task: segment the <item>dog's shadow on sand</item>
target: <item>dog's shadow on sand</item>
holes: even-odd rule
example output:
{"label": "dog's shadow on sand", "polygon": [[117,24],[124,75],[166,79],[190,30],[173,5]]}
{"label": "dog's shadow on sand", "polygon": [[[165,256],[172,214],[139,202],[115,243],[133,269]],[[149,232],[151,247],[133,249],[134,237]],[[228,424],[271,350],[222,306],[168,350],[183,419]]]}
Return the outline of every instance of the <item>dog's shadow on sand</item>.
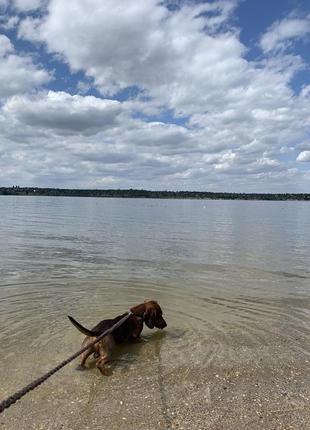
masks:
{"label": "dog's shadow on sand", "polygon": [[[141,337],[139,341],[132,343],[125,343],[120,345],[116,345],[110,362],[107,369],[108,370],[106,376],[112,376],[113,372],[118,369],[124,372],[128,371],[135,361],[139,359],[143,359],[142,355],[144,350],[152,345],[159,351],[160,350],[164,340],[167,335],[167,331],[157,331],[153,333],[148,333]],[[96,369],[96,359],[92,356],[87,359],[87,369],[89,370]],[[78,365],[77,370],[82,370]]]}

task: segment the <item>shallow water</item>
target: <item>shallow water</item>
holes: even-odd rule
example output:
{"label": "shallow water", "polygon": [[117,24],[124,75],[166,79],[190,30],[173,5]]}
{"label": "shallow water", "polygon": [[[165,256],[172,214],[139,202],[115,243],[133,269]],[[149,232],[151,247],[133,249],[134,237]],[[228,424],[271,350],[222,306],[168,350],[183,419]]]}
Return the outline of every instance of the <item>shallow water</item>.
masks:
{"label": "shallow water", "polygon": [[[0,319],[1,363],[1,397],[5,397],[53,366],[79,348],[82,337],[65,317],[70,314],[87,326],[92,326],[100,320],[125,312],[130,306],[150,297],[159,300],[169,325],[165,333],[145,330],[142,344],[124,347],[117,351],[112,376],[104,381],[95,368],[85,373],[74,372],[76,363],[72,363],[58,376],[15,406],[16,414],[31,409],[30,416],[24,415],[25,428],[62,428],[38,413],[43,398],[50,403],[49,414],[68,414],[67,397],[76,399],[68,404],[73,408],[80,403],[96,410],[96,383],[105,384],[105,390],[118,383],[123,390],[125,384],[134,384],[132,377],[139,375],[149,379],[155,371],[159,410],[163,428],[169,428],[177,422],[177,412],[172,413],[171,399],[196,398],[190,388],[200,395],[196,403],[213,397],[201,375],[221,377],[220,369],[245,368],[257,360],[274,367],[282,360],[282,367],[302,368],[310,357],[309,333],[310,299],[310,204],[305,202],[218,201],[28,197],[2,196],[0,200]],[[0,422],[6,429],[16,427],[15,412],[10,410]],[[79,421],[72,421],[68,415],[65,428],[75,428]],[[115,415],[106,416],[107,421],[117,422],[115,406]],[[205,384],[198,388],[198,381]]]}

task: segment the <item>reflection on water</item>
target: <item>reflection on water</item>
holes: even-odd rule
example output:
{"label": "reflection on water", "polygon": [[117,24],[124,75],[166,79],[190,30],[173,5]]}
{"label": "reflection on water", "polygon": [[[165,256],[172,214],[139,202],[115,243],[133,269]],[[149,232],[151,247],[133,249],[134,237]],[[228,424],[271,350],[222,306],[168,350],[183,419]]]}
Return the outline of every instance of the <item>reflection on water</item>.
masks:
{"label": "reflection on water", "polygon": [[[310,299],[309,283],[310,239],[310,204],[300,202],[194,201],[28,197],[0,197],[0,262],[0,341],[7,345],[0,352],[0,361],[16,373],[14,379],[2,373],[2,396],[32,378],[34,370],[44,371],[77,349],[82,337],[67,321],[66,314],[72,315],[88,327],[105,318],[117,315],[147,298],[156,298],[163,308],[168,325],[165,335],[145,329],[142,344],[125,347],[116,362],[116,372],[126,372],[139,361],[139,371],[147,370],[164,345],[165,362],[158,361],[159,385],[163,383],[163,372],[185,372],[193,368],[207,368],[214,365],[214,360],[228,359],[233,362],[236,348],[260,348],[274,342],[275,338],[294,344],[302,354],[310,355],[308,344]],[[87,377],[79,376],[81,383],[88,384]],[[162,390],[162,403],[166,401]],[[91,378],[96,378],[95,368]]]}

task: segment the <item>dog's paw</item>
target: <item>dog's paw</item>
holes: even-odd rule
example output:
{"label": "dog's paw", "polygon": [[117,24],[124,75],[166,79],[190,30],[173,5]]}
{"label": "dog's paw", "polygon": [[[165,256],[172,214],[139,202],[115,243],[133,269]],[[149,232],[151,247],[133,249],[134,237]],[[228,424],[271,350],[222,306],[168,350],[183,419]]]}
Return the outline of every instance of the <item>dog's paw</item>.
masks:
{"label": "dog's paw", "polygon": [[84,366],[79,365],[75,368],[77,369],[75,370],[82,371],[86,370],[86,367]]}
{"label": "dog's paw", "polygon": [[102,366],[98,366],[98,368],[100,371],[102,375],[107,376],[111,376],[112,374],[113,373],[111,368],[110,367]]}

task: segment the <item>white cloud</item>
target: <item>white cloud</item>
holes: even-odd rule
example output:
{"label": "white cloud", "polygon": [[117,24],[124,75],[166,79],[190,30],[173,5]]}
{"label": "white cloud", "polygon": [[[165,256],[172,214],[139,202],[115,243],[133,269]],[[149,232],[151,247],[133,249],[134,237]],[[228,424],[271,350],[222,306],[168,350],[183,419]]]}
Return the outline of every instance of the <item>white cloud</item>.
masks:
{"label": "white cloud", "polygon": [[14,4],[15,8],[22,12],[26,12],[38,9],[39,8],[44,5],[47,1],[48,0],[14,0]]}
{"label": "white cloud", "polygon": [[305,150],[307,151],[302,151],[299,155],[298,154],[297,161],[302,162],[310,162],[310,150]]}
{"label": "white cloud", "polygon": [[33,42],[37,42],[40,41],[40,36],[38,32],[38,28],[41,22],[40,18],[35,18],[28,16],[22,20],[19,25],[18,30],[18,36],[27,40],[29,40]]}
{"label": "white cloud", "polygon": [[50,78],[49,74],[43,69],[37,67],[29,56],[21,56],[15,53],[13,45],[7,37],[3,35],[0,35],[0,99],[16,94],[31,90],[47,82]]}
{"label": "white cloud", "polygon": [[[38,20],[27,18],[20,26],[19,36],[36,41],[40,39],[47,44],[48,50],[53,53],[61,54],[73,70],[84,70],[88,76],[93,77],[97,87],[104,93],[113,94],[125,87],[136,85],[156,99],[181,112],[196,110],[197,103],[204,104],[216,96],[220,87],[223,94],[231,86],[240,82],[240,75],[244,70],[245,64],[241,57],[244,49],[236,34],[229,32],[223,32],[220,37],[214,36],[214,29],[228,19],[233,7],[233,3],[220,1],[211,5],[208,3],[185,6],[175,13],[170,12],[161,4],[154,0],[147,1],[127,2],[125,8],[123,2],[90,0],[82,2],[67,2],[65,9],[61,0],[52,0],[48,7],[49,13],[38,26]],[[213,13],[208,19],[203,13],[212,9]],[[203,32],[206,28],[210,29],[210,34]]]}
{"label": "white cloud", "polygon": [[[0,116],[0,128],[2,132],[2,138],[0,142],[0,169],[3,179],[13,177],[23,183],[57,184],[61,182],[62,186],[101,186],[107,182],[116,186],[125,186],[147,184],[149,188],[152,181],[163,184],[177,172],[184,172],[189,168],[185,157],[174,155],[167,156],[163,154],[169,147],[173,148],[177,144],[179,148],[185,145],[188,139],[186,128],[158,123],[145,123],[130,118],[126,113],[121,115],[121,121],[113,117],[104,123],[107,118],[106,108],[113,112],[113,102],[86,97],[54,94],[50,95],[41,94],[42,103],[21,96],[15,97],[7,102]],[[67,97],[70,103],[61,104],[60,99],[64,102]],[[59,98],[59,103],[54,103],[53,97]],[[65,123],[59,123],[61,115]],[[77,121],[81,122],[83,127],[77,125]],[[60,110],[59,115],[54,111]],[[50,111],[50,118],[46,118]]]}
{"label": "white cloud", "polygon": [[19,18],[17,15],[11,16],[7,16],[4,15],[0,16],[0,28],[4,29],[5,30],[10,30],[16,28],[19,22]]}
{"label": "white cloud", "polygon": [[14,96],[5,104],[3,110],[4,114],[21,122],[29,126],[53,130],[58,134],[94,134],[105,129],[107,127],[114,127],[117,123],[117,118],[121,111],[121,104],[113,100],[103,100],[90,96],[84,97],[77,95],[72,96],[64,92],[56,92],[50,91],[47,93],[40,93],[32,97],[26,96]]}
{"label": "white cloud", "polygon": [[305,36],[310,33],[310,16],[305,17],[304,19],[300,18],[289,17],[279,21],[275,22],[267,31],[262,37],[260,41],[260,46],[264,52],[268,52],[272,51],[286,48],[292,39],[299,39]]}
{"label": "white cloud", "polygon": [[7,0],[0,0],[0,10],[3,9],[5,10],[7,8],[9,1]]}
{"label": "white cloud", "polygon": [[13,46],[8,37],[4,35],[0,35],[0,57],[3,57],[14,50]]}
{"label": "white cloud", "polygon": [[[286,181],[301,180],[297,173],[292,173],[291,167],[277,160],[277,146],[284,143],[285,137],[284,133],[270,140],[270,130],[265,130],[266,136],[260,128],[267,124],[251,120],[246,130],[243,123],[233,133],[229,122],[221,131],[217,129],[220,124],[214,124],[214,129],[206,128],[190,129],[186,127],[158,122],[145,122],[139,119],[131,118],[126,102],[122,103],[62,93],[49,92],[30,97],[26,96],[15,96],[7,101],[2,110],[0,118],[0,129],[2,133],[0,148],[0,170],[22,183],[34,184],[89,187],[102,186],[106,184],[117,187],[133,187],[185,189],[202,189],[255,190],[258,181],[271,189],[268,180],[272,182],[272,190],[276,189],[275,183],[279,181],[279,187],[287,186]],[[237,117],[227,115],[228,121],[238,121]],[[253,134],[257,136],[257,141],[253,140]]]}
{"label": "white cloud", "polygon": [[[291,82],[297,72],[306,66],[298,55],[273,54],[273,48],[300,34],[282,29],[281,38],[272,43],[271,54],[255,62],[245,59],[247,48],[240,42],[239,33],[229,21],[236,3],[231,1],[198,2],[178,2],[181,8],[173,12],[156,0],[128,2],[113,0],[87,0],[64,3],[60,0],[50,0],[46,14],[35,18],[28,16],[19,25],[19,37],[42,43],[47,52],[66,62],[72,71],[81,71],[85,73],[77,85],[78,96],[54,91],[14,96],[7,100],[2,110],[2,168],[8,169],[18,165],[25,181],[35,184],[61,184],[65,186],[98,186],[102,185],[168,188],[272,191],[305,188],[309,182],[296,160],[296,151],[303,153],[308,149],[301,146],[305,141],[310,125],[310,92],[306,85],[297,96],[291,88]],[[93,85],[105,97],[130,86],[137,86],[140,90],[138,97],[122,102],[81,95],[91,90]],[[187,117],[184,125],[169,124],[173,115]],[[3,40],[4,59],[13,54],[12,46]]]}

